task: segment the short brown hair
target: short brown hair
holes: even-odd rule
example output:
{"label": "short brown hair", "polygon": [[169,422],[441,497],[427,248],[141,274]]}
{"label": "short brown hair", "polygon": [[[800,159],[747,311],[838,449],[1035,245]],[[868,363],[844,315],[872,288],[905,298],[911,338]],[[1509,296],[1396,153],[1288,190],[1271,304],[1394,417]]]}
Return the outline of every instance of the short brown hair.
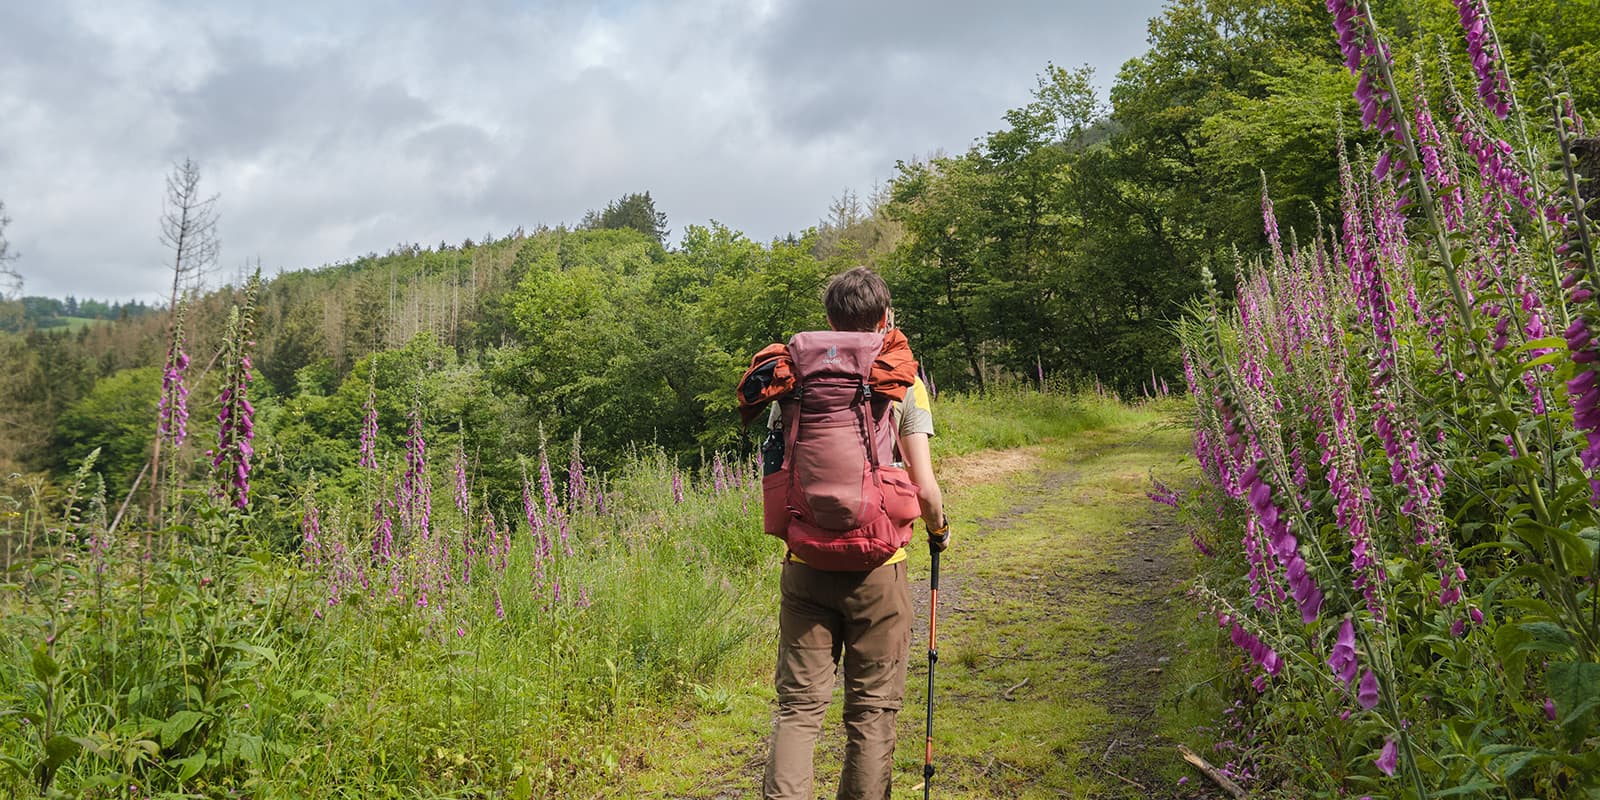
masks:
{"label": "short brown hair", "polygon": [[890,306],[890,293],[883,279],[868,267],[859,266],[834,276],[829,283],[824,293],[823,302],[828,321],[836,329],[843,331],[874,331]]}

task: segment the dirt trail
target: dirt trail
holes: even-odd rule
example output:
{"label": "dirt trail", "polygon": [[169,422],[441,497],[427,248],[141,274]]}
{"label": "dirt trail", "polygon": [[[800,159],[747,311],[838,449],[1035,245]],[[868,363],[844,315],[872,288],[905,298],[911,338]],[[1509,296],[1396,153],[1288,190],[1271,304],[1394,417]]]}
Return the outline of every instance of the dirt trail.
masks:
{"label": "dirt trail", "polygon": [[[978,762],[961,759],[943,769],[942,783],[973,797],[1061,796],[1082,797],[1194,798],[1218,796],[1192,779],[1182,786],[1171,779],[1176,743],[1158,733],[1157,704],[1172,693],[1164,674],[1175,656],[1174,614],[1180,615],[1190,566],[1175,543],[1186,538],[1166,510],[1143,497],[1144,471],[1159,464],[1171,448],[1138,435],[1107,440],[1102,446],[1059,459],[1047,447],[982,453],[958,461],[956,494],[965,483],[1001,483],[1010,487],[1004,511],[975,519],[968,537],[992,564],[982,571],[945,571],[941,578],[941,682],[951,653],[981,675],[1008,661],[1062,664],[1062,669],[1013,670],[996,698],[955,693],[948,698],[936,687],[936,725],[942,716],[958,722],[973,715],[970,703],[1015,703],[1021,694],[1069,699],[1063,706],[1087,704],[1104,712],[1077,742],[1077,752],[1058,754],[1073,765],[1071,777],[1014,766],[997,754]],[[1054,651],[1023,641],[1013,653],[987,653],[976,659],[959,655],[977,631],[1000,627],[1006,599],[1027,598],[1024,607],[1048,618],[1073,605],[1090,609],[1090,626],[1104,635],[1039,641],[1054,645]],[[924,579],[913,586],[918,608],[927,608],[927,584]],[[1074,509],[1086,512],[1083,527],[1065,523]],[[926,642],[926,618],[918,622],[915,641]]]}
{"label": "dirt trail", "polygon": [[[1085,434],[1068,442],[974,454],[939,465],[951,504],[956,539],[943,561],[940,598],[940,654],[935,691],[936,796],[943,798],[1214,798],[1196,776],[1179,786],[1175,743],[1160,735],[1158,704],[1174,694],[1166,671],[1191,616],[1182,596],[1191,565],[1184,533],[1144,495],[1152,468],[1170,473],[1186,444],[1179,435],[1145,428]],[[925,610],[916,626],[896,763],[895,797],[920,797],[923,713],[927,678]],[[748,720],[751,737],[691,790],[651,796],[729,800],[757,796],[770,706],[762,706]],[[818,795],[831,796],[842,749],[836,703],[818,752]],[[926,553],[913,558],[913,590],[918,610],[927,609]]]}

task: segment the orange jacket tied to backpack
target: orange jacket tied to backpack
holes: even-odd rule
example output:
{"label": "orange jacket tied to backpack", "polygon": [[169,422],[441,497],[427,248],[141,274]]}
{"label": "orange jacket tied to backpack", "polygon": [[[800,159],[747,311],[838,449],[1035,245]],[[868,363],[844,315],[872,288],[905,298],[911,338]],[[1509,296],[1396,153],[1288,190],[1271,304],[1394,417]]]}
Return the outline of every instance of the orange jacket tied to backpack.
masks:
{"label": "orange jacket tied to backpack", "polygon": [[916,487],[904,470],[893,465],[896,433],[891,410],[915,380],[917,365],[904,334],[895,329],[886,333],[827,331],[797,333],[787,345],[773,344],[756,355],[737,388],[741,416],[747,425],[775,399],[781,404],[783,465],[763,478],[763,530],[784,540],[794,555],[813,568],[832,571],[865,571],[881,565],[910,541],[912,523],[920,513]]}

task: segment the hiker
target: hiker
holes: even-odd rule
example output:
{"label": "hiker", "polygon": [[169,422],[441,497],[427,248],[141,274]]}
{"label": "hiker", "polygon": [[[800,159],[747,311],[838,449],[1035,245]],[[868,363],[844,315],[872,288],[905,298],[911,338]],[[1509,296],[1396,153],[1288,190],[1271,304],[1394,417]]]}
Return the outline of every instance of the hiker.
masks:
{"label": "hiker", "polygon": [[923,518],[931,547],[942,551],[949,542],[949,529],[928,449],[933,430],[927,395],[905,335],[894,327],[888,287],[874,271],[861,266],[833,277],[822,298],[831,331],[798,333],[787,345],[772,345],[758,353],[738,388],[740,411],[747,424],[768,408],[769,437],[763,448],[764,528],[787,543],[781,581],[780,632],[775,680],[778,708],[763,785],[765,799],[813,798],[813,753],[841,659],[845,697],[843,717],[847,742],[837,798],[878,800],[889,797],[898,712],[904,695],[913,611],[908,586],[905,557],[915,518]]}

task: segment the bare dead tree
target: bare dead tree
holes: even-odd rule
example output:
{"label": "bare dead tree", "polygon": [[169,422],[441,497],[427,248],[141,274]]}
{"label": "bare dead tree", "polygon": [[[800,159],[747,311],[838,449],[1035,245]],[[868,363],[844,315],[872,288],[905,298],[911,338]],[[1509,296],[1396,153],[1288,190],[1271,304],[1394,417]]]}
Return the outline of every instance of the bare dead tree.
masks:
{"label": "bare dead tree", "polygon": [[[166,178],[166,195],[161,223],[160,241],[172,251],[172,283],[168,308],[176,327],[178,302],[182,292],[197,289],[202,285],[205,274],[215,266],[220,247],[217,235],[216,195],[202,196],[200,189],[200,165],[186,157],[182,163],[175,163]],[[156,525],[162,487],[161,459],[163,439],[158,430],[151,455],[149,511],[150,528]],[[176,329],[169,331],[169,343],[176,335]],[[150,538],[147,532],[146,547],[148,553]]]}
{"label": "bare dead tree", "polygon": [[11,264],[19,255],[10,249],[9,243],[3,234],[11,219],[5,213],[4,203],[0,200],[0,301],[16,300],[20,297],[23,284],[21,276]]}
{"label": "bare dead tree", "polygon": [[174,164],[172,171],[166,178],[166,196],[161,223],[161,242],[172,251],[173,280],[169,308],[175,308],[180,292],[198,287],[217,260],[220,244],[216,234],[217,216],[215,209],[217,195],[203,196],[200,191],[200,167],[191,159],[186,158],[181,164]]}

